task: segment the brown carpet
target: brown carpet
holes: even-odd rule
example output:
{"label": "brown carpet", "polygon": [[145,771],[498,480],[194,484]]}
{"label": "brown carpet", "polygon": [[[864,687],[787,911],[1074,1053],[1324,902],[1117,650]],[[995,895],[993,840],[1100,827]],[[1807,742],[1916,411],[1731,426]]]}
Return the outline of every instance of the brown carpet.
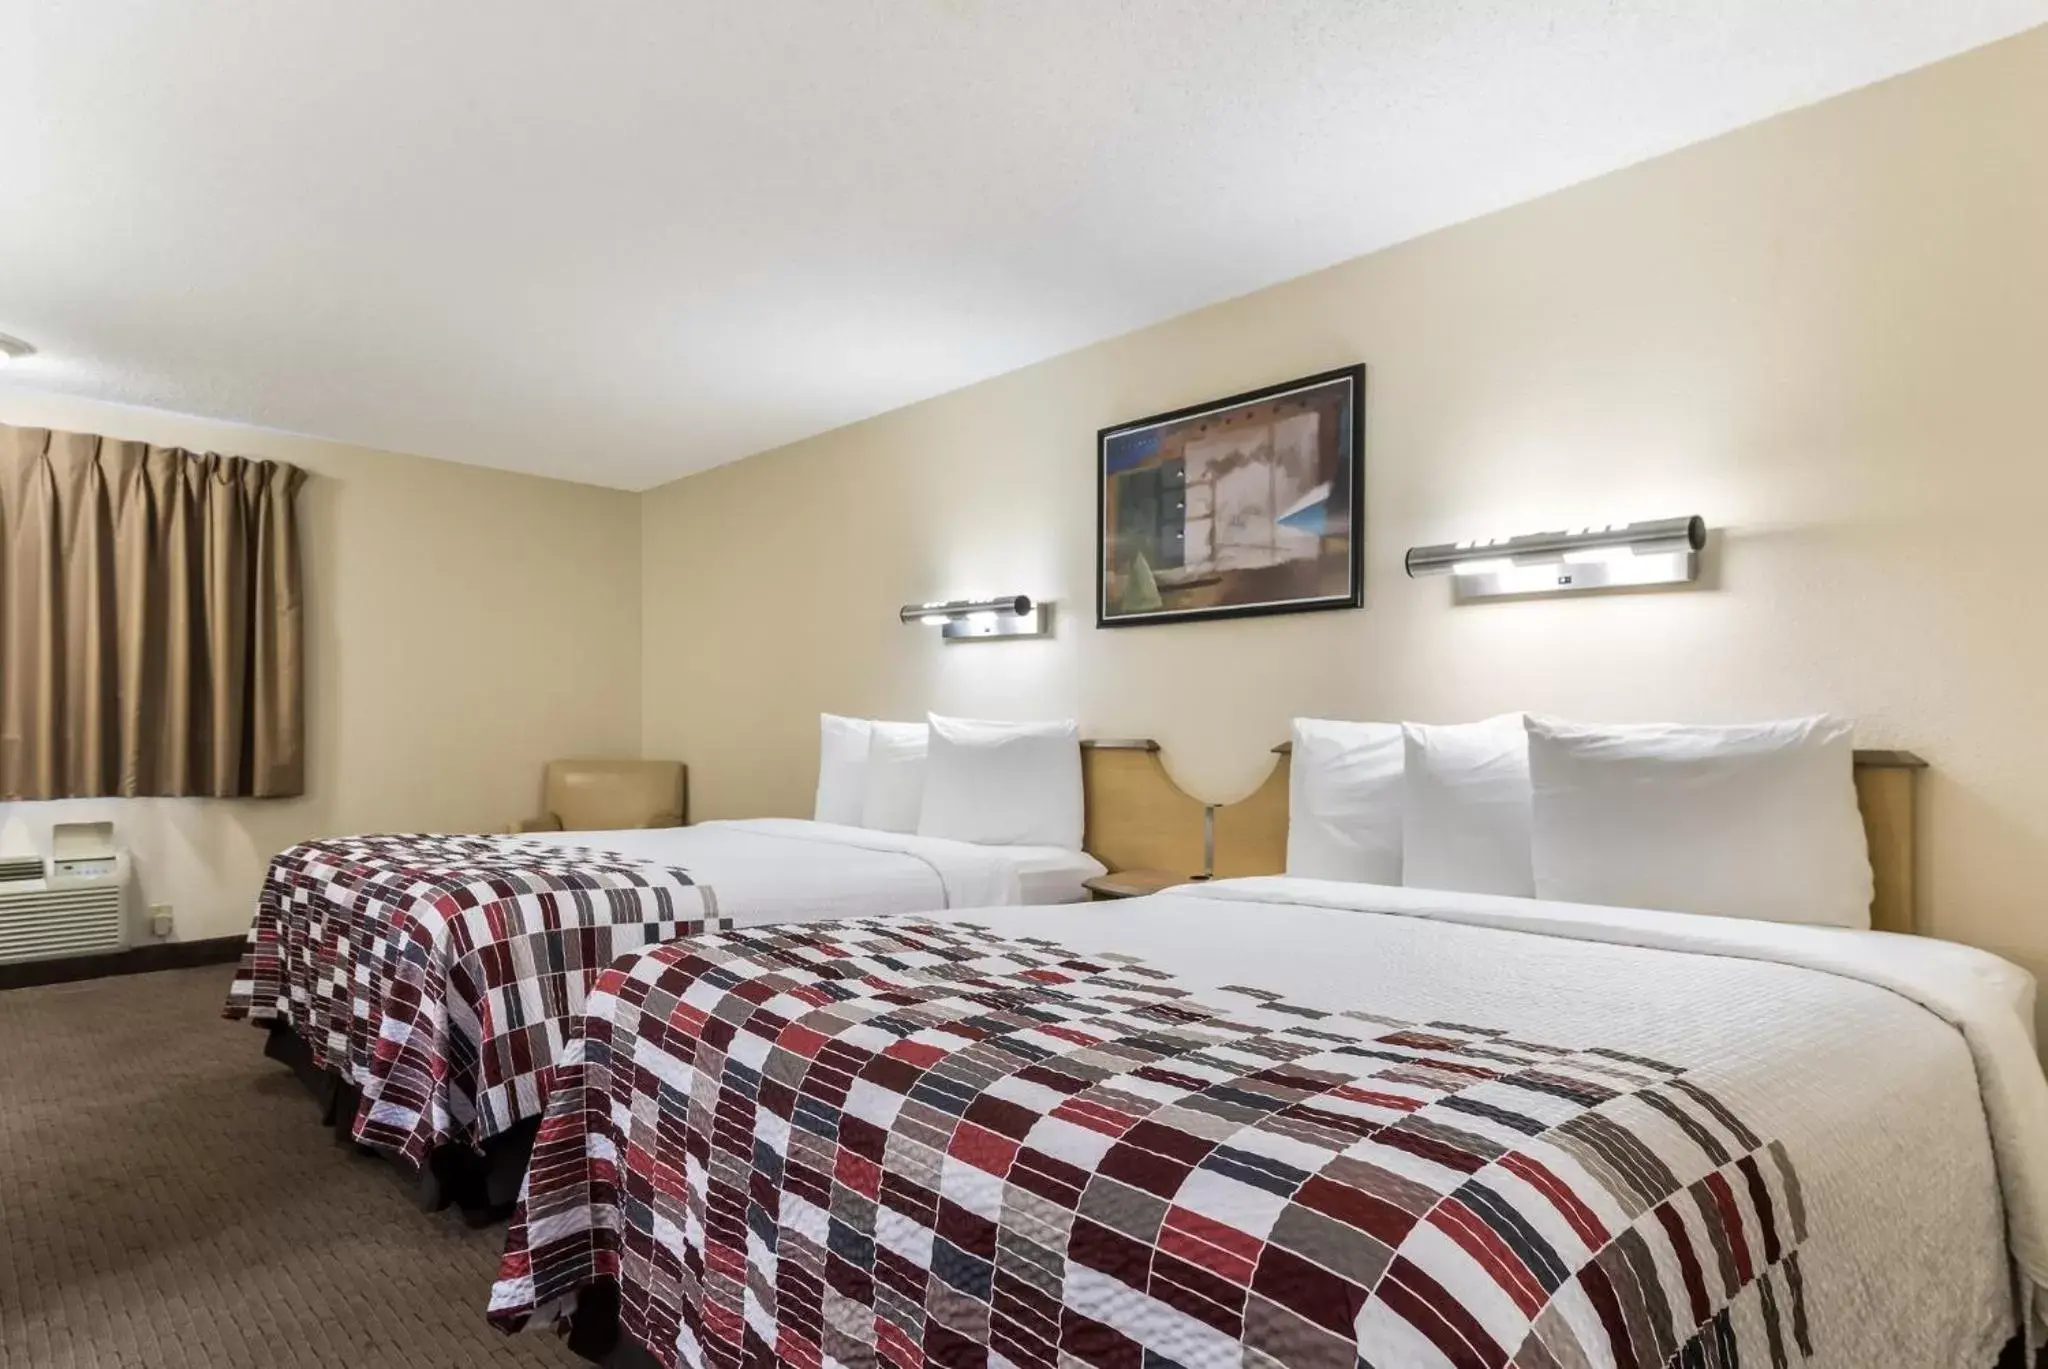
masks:
{"label": "brown carpet", "polygon": [[261,1055],[262,1033],[218,1018],[232,970],[215,966],[0,992],[0,1365],[7,1369],[291,1369],[296,1366],[558,1366],[581,1364],[544,1329],[505,1338],[482,1317],[504,1229],[468,1230],[453,1213],[422,1214],[388,1165],[336,1145],[296,1078]]}

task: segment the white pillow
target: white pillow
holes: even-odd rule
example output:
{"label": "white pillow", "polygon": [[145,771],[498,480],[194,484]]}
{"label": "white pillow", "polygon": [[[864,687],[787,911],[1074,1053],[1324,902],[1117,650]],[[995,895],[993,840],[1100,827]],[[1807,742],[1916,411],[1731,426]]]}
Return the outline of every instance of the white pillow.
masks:
{"label": "white pillow", "polygon": [[814,806],[814,821],[856,826],[861,822],[865,788],[865,776],[873,725],[867,720],[820,714],[821,739],[819,773]]}
{"label": "white pillow", "polygon": [[1084,815],[1079,740],[1075,721],[1016,724],[929,716],[931,741],[918,834],[992,845],[1041,845],[1080,850],[1083,841]]}
{"label": "white pillow", "polygon": [[1535,893],[1530,846],[1531,796],[1525,728],[1521,714],[1509,714],[1470,724],[1443,726],[1404,724],[1402,882],[1410,887],[1528,897]]}
{"label": "white pillow", "polygon": [[1299,719],[1293,721],[1286,870],[1292,876],[1399,886],[1402,879],[1404,732],[1400,724]]}
{"label": "white pillow", "polygon": [[928,732],[926,724],[876,721],[870,723],[870,739],[859,825],[871,829],[909,834],[916,832],[924,788]]}
{"label": "white pillow", "polygon": [[1533,717],[1527,723],[1534,801],[1533,858],[1537,894],[1547,899],[1868,929],[1874,879],[1854,787],[1852,726],[1838,718],[1814,717],[1741,726],[1589,726]]}

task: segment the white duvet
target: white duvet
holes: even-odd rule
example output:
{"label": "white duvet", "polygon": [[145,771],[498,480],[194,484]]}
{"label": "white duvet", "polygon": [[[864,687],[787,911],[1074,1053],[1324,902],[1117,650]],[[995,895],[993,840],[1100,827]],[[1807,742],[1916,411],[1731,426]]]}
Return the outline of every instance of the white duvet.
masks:
{"label": "white duvet", "polygon": [[795,819],[710,821],[687,827],[597,832],[540,833],[523,839],[550,845],[591,848],[685,870],[716,901],[714,911],[742,926],[821,917],[865,917],[1069,899],[1081,896],[1080,881],[1104,868],[1082,853],[1057,848],[988,846]]}
{"label": "white duvet", "polygon": [[1997,956],[1947,942],[1889,934],[1274,877],[1188,886],[1151,898],[1071,910],[979,910],[958,916],[1009,935],[1041,937],[1080,952],[1134,956],[1193,985],[1247,985],[1320,1007],[1529,1032],[1551,1042],[1603,1042],[1696,1068],[1739,1112],[1763,1120],[1799,1159],[1812,1231],[1808,1281],[1817,1364],[1990,1366],[2017,1325],[2040,1343],[2041,1290],[2048,1286],[2048,1091],[2032,1043],[2033,980]]}

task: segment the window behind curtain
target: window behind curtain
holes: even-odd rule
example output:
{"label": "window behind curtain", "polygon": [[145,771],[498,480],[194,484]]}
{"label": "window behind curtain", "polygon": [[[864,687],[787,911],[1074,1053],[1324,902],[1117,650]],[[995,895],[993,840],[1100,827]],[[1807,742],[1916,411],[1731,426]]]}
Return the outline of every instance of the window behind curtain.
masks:
{"label": "window behind curtain", "polygon": [[304,756],[301,581],[295,498],[305,473],[292,466],[0,424],[0,800],[103,796],[276,797],[304,792]]}

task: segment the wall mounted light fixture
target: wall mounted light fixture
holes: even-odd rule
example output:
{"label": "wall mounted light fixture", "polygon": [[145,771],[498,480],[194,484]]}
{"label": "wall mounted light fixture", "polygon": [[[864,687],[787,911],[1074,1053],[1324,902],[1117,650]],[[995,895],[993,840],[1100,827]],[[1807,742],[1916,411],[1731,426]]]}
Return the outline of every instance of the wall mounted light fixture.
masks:
{"label": "wall mounted light fixture", "polygon": [[1455,601],[1689,583],[1699,578],[1698,553],[1705,543],[1706,529],[1703,519],[1698,515],[1412,548],[1405,555],[1408,576],[1452,575]]}
{"label": "wall mounted light fixture", "polygon": [[906,605],[900,609],[899,619],[906,624],[934,624],[940,626],[944,640],[955,641],[1050,636],[1052,604],[1037,602],[1024,594],[985,600],[965,600]]}

